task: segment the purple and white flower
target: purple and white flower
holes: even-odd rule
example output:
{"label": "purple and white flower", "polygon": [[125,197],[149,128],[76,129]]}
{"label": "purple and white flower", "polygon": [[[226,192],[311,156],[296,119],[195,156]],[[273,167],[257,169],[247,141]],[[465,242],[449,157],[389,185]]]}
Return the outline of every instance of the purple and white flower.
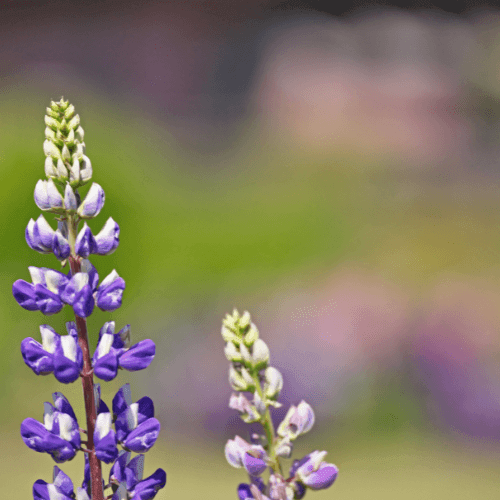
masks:
{"label": "purple and white flower", "polygon": [[307,432],[311,429],[314,424],[315,418],[314,412],[311,406],[303,400],[302,400],[296,408],[293,404],[290,408],[287,414],[279,426],[277,431],[279,436],[284,437],[288,435],[292,441],[298,437],[298,436]]}
{"label": "purple and white flower", "polygon": [[154,416],[154,405],[152,400],[148,397],[144,397],[132,404],[130,388],[130,384],[125,384],[116,394],[113,400],[113,413],[116,419],[115,422],[116,435],[118,440],[125,449],[138,453],[142,453],[149,450],[154,444],[158,437],[160,429],[160,423]]}
{"label": "purple and white flower", "polygon": [[116,376],[119,368],[123,368],[129,371],[137,371],[147,368],[155,356],[155,345],[153,341],[148,339],[140,342],[130,347],[130,325],[128,325],[115,334],[115,322],[108,322],[100,329],[98,345],[93,357],[93,365],[95,375],[103,380],[108,381],[113,380]]}
{"label": "purple and white flower", "polygon": [[235,440],[228,440],[225,447],[225,455],[227,460],[230,465],[236,468],[244,467],[251,476],[259,476],[266,470],[269,458],[263,447],[260,445],[251,444],[247,442],[239,436],[235,436]]}
{"label": "purple and white flower", "polygon": [[69,383],[73,382],[78,378],[83,366],[83,355],[78,340],[74,323],[70,322],[67,325],[69,335],[63,336],[59,335],[53,328],[48,325],[41,325],[40,329],[42,340],[42,344],[31,338],[24,339],[21,344],[21,352],[26,365],[30,367],[37,375],[46,375],[53,372],[58,381],[65,383]]}
{"label": "purple and white flower", "polygon": [[55,270],[44,268],[29,267],[29,271],[31,275],[33,283],[29,283],[23,280],[17,280],[13,285],[13,293],[14,297],[21,307],[31,311],[38,310],[47,315],[55,314],[61,310],[63,305],[60,294],[65,288],[69,281],[67,276]]}
{"label": "purple and white flower", "polygon": [[105,195],[104,191],[100,185],[96,183],[93,183],[88,192],[85,198],[78,208],[77,212],[80,217],[84,219],[92,218],[96,217],[101,210],[104,204],[105,200]]}
{"label": "purple and white flower", "polygon": [[144,463],[144,455],[139,455],[130,461],[130,452],[121,451],[118,458],[113,465],[110,471],[109,481],[115,494],[112,499],[127,497],[126,494],[128,492],[129,497],[136,498],[143,500],[152,500],[158,491],[164,487],[166,483],[166,472],[159,468],[149,478],[143,479]]}
{"label": "purple and white flower", "polygon": [[[54,466],[53,475],[53,482],[51,483],[41,480],[36,481],[33,486],[33,496],[34,500],[72,500],[75,498],[73,484],[70,478],[60,469],[56,466]],[[79,500],[83,499],[80,495]]]}
{"label": "purple and white flower", "polygon": [[325,489],[331,486],[337,477],[338,473],[338,469],[335,465],[322,461],[328,452],[325,451],[314,451],[300,460],[295,460],[290,470],[290,476],[293,477],[301,483],[314,490]]}
{"label": "purple and white flower", "polygon": [[37,182],[34,193],[35,202],[40,209],[44,211],[54,210],[60,212],[63,206],[63,199],[51,177],[48,181],[40,180]]}
{"label": "purple and white flower", "polygon": [[56,463],[61,463],[73,459],[80,447],[81,443],[78,423],[72,407],[62,393],[53,393],[54,406],[48,402],[44,403],[44,425],[31,418],[25,419],[21,425],[21,435],[23,440],[28,447],[38,452],[45,452],[50,454]]}

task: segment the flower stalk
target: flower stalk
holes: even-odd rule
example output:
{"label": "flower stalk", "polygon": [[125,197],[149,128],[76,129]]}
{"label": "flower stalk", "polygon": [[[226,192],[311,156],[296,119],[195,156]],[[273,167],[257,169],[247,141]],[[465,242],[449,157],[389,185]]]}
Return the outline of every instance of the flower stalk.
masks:
{"label": "flower stalk", "polygon": [[[226,459],[233,467],[246,469],[250,482],[239,484],[237,491],[239,500],[287,500],[302,499],[308,489],[315,490],[327,488],[332,485],[338,474],[338,469],[335,465],[322,461],[327,452],[314,451],[300,460],[294,460],[289,470],[289,477],[285,479],[281,460],[291,458],[294,440],[311,429],[315,420],[313,409],[305,401],[301,401],[297,407],[293,405],[289,408],[288,413],[275,431],[271,414],[271,407],[281,407],[277,399],[283,386],[283,377],[277,369],[269,365],[270,359],[269,349],[263,340],[259,338],[257,327],[252,323],[248,311],[241,315],[235,310],[224,318],[221,334],[226,343],[224,351],[227,358],[230,362],[229,381],[233,389],[240,393],[233,393],[230,398],[229,407],[238,411],[243,421],[247,423],[261,423],[265,435],[252,434],[249,442],[238,436],[226,443],[225,450]],[[269,473],[269,479],[267,483],[261,477],[267,469]],[[250,401],[244,393],[252,393],[254,398]]]}
{"label": "flower stalk", "polygon": [[[96,306],[105,311],[113,311],[121,306],[125,281],[114,271],[101,281],[96,269],[89,260],[90,255],[108,255],[116,250],[119,243],[119,226],[111,217],[95,237],[86,223],[79,229],[80,221],[97,217],[105,202],[104,190],[95,182],[81,201],[78,189],[92,178],[92,165],[85,154],[84,133],[73,106],[63,99],[47,108],[44,150],[46,156],[45,171],[48,180],[38,180],[34,195],[37,206],[43,211],[57,215],[58,225],[55,231],[41,214],[36,221],[30,220],[25,232],[26,241],[32,249],[45,254],[53,253],[63,266],[69,261],[69,274],[52,269],[29,267],[32,283],[17,279],[13,286],[13,296],[22,308],[49,316],[60,312],[66,304],[73,308],[75,321],[66,323],[67,335],[61,335],[48,325],[40,325],[42,344],[32,338],[23,339],[21,353],[26,364],[38,375],[53,373],[58,381],[66,384],[82,378],[87,428],[82,429],[68,400],[59,392],[53,393],[53,404],[46,402],[43,424],[31,418],[25,419],[21,425],[21,435],[26,445],[35,451],[49,453],[57,464],[73,459],[80,450],[85,454],[84,483],[74,494],[72,481],[58,466],[54,467],[52,484],[39,479],[33,486],[34,500],[105,500],[153,499],[157,491],[165,486],[166,475],[162,468],[143,480],[144,454],[156,443],[161,425],[154,416],[154,403],[147,396],[132,404],[129,384],[124,385],[113,398],[112,410],[101,400],[100,385],[94,383],[94,375],[105,381],[113,380],[120,369],[135,371],[146,369],[155,357],[155,344],[149,339],[130,346],[130,324],[115,333],[115,322],[107,322],[99,331],[99,341],[92,356],[89,344],[87,320]],[[112,464],[108,486],[104,486],[102,463]],[[110,487],[113,493],[105,497],[104,490]],[[140,454],[131,459],[131,452]]]}

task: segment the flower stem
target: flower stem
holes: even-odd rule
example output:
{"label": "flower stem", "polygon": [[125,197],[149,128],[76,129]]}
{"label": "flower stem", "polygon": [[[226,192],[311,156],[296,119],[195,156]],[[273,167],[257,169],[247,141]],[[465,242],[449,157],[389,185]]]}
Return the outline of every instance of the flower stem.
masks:
{"label": "flower stem", "polygon": [[[102,486],[102,473],[100,460],[96,457],[93,439],[97,414],[94,395],[94,390],[93,371],[90,356],[86,319],[75,314],[78,337],[78,342],[83,354],[83,369],[81,374],[84,396],[87,425],[87,444],[90,470],[91,486],[91,496],[92,500],[104,500],[104,494]],[[74,248],[74,243],[76,239],[77,227],[77,223],[73,218],[69,218],[68,223],[69,240],[72,242],[69,260],[72,275],[81,271],[81,262],[79,257],[75,255]]]}
{"label": "flower stem", "polygon": [[[271,460],[271,466],[273,470],[283,476],[282,468],[279,459],[276,455],[275,450],[275,432],[269,407],[266,407],[266,411],[260,422],[264,429],[266,436],[269,448],[267,451]],[[262,400],[264,400],[263,392],[260,381],[258,371],[254,370],[252,373],[252,377],[257,391]]]}

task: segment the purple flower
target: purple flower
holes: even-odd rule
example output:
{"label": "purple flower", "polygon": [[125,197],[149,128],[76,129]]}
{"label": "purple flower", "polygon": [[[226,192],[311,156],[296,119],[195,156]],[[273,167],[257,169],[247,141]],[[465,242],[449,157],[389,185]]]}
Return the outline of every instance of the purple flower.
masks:
{"label": "purple flower", "polygon": [[23,280],[17,280],[13,285],[13,294],[16,301],[24,308],[28,310],[40,310],[43,314],[48,315],[54,314],[60,311],[63,307],[63,303],[60,297],[60,293],[64,290],[68,282],[68,277],[62,273],[48,268],[44,268],[28,267],[32,278],[33,284],[27,282]]}
{"label": "purple flower", "polygon": [[21,425],[21,435],[23,440],[28,447],[38,452],[45,452],[50,454],[56,463],[61,463],[73,459],[81,445],[78,422],[71,406],[65,397],[60,393],[53,393],[54,406],[49,403],[44,403],[44,425],[31,418],[25,419]]}
{"label": "purple flower", "polygon": [[89,255],[97,252],[97,243],[91,231],[86,222],[85,222],[83,227],[80,231],[77,237],[75,244],[75,253],[86,259]]}
{"label": "purple flower", "polygon": [[94,435],[95,452],[98,459],[106,463],[110,463],[114,461],[118,454],[116,437],[116,433],[112,428],[112,416],[110,412],[105,412],[103,413],[99,413],[96,420]]}
{"label": "purple flower", "polygon": [[295,440],[298,436],[307,432],[314,426],[315,416],[311,406],[302,400],[296,408],[293,404],[290,408],[284,419],[278,427],[278,435],[282,437],[289,436],[291,440]]}
{"label": "purple flower", "polygon": [[113,412],[116,419],[115,421],[116,435],[118,440],[125,449],[138,453],[142,453],[149,450],[154,444],[158,437],[160,429],[160,423],[154,416],[154,405],[152,400],[148,397],[144,397],[132,404],[129,384],[125,384],[116,394],[113,400]]}
{"label": "purple flower", "polygon": [[324,462],[323,459],[327,453],[326,451],[314,451],[299,461],[295,461],[290,470],[290,476],[294,477],[306,486],[314,490],[325,489],[332,485],[338,474],[338,468],[333,464]]}
{"label": "purple flower", "polygon": [[65,383],[69,383],[73,382],[78,378],[83,366],[83,355],[77,339],[76,330],[71,330],[71,325],[75,324],[70,322],[67,325],[69,335],[63,336],[57,334],[53,328],[48,325],[41,325],[40,329],[42,340],[42,344],[31,338],[24,339],[21,344],[21,352],[26,365],[30,367],[37,375],[45,375],[53,372],[58,381]]}
{"label": "purple flower", "polygon": [[109,255],[115,251],[119,243],[119,237],[120,229],[118,224],[110,217],[100,232],[95,236],[95,240],[97,244],[97,249],[95,253],[99,255]]}
{"label": "purple flower", "polygon": [[70,255],[70,247],[68,241],[59,230],[54,231],[41,214],[36,222],[31,218],[25,232],[25,237],[28,244],[32,249],[45,254],[53,252],[59,260],[64,260]]}
{"label": "purple flower", "polygon": [[42,480],[37,480],[33,486],[33,498],[36,500],[74,500],[73,484],[70,478],[61,470],[56,466],[54,466],[53,475],[53,483],[48,483]]}
{"label": "purple flower", "polygon": [[54,183],[52,179],[47,180],[49,181],[39,180],[37,183],[35,188],[34,195],[35,202],[40,209],[44,211],[55,209],[61,209],[63,205],[63,201],[62,197]]}
{"label": "purple flower", "polygon": [[89,275],[85,272],[79,272],[72,276],[61,294],[61,299],[68,304],[72,306],[77,316],[84,317],[88,317],[92,312],[94,308],[94,304],[93,291],[89,283]]}
{"label": "purple flower", "polygon": [[144,369],[149,366],[155,355],[155,346],[154,342],[148,339],[140,342],[130,348],[130,324],[115,334],[115,322],[108,322],[100,329],[98,345],[93,357],[93,365],[96,376],[106,381],[112,380],[116,377],[118,368],[123,368],[129,371],[136,371]]}
{"label": "purple flower", "polygon": [[239,468],[244,467],[251,476],[258,476],[264,472],[267,467],[268,457],[264,449],[261,445],[251,445],[239,436],[235,436],[235,440],[228,440],[225,447],[225,455],[228,463],[234,467]]}
{"label": "purple flower", "polygon": [[157,469],[152,475],[142,480],[144,467],[144,455],[139,455],[130,461],[130,452],[126,452],[122,451],[110,470],[109,482],[112,486],[115,493],[113,499],[118,498],[122,498],[122,494],[128,492],[130,496],[139,500],[152,500],[158,491],[166,485],[166,473],[161,469]]}
{"label": "purple flower", "polygon": [[125,282],[117,273],[114,269],[101,283],[97,291],[96,301],[99,308],[105,311],[112,311],[118,309],[122,303],[122,297],[125,286]]}
{"label": "purple flower", "polygon": [[92,218],[98,215],[102,208],[104,204],[105,199],[105,195],[104,191],[100,185],[96,183],[93,183],[88,192],[85,198],[78,208],[77,212],[80,217],[85,219],[88,218]]}

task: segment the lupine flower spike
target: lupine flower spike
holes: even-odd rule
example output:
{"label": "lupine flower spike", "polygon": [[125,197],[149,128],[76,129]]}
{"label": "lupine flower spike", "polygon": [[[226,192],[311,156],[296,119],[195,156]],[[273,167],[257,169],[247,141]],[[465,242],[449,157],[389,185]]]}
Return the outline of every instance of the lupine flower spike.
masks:
{"label": "lupine flower spike", "polygon": [[[54,467],[52,484],[38,479],[33,486],[33,498],[37,500],[129,500],[151,500],[166,483],[166,474],[161,468],[143,480],[144,454],[156,443],[161,425],[154,415],[153,401],[146,396],[132,403],[129,384],[124,385],[113,398],[111,411],[101,398],[99,384],[94,384],[93,374],[105,381],[113,380],[121,369],[135,371],[147,368],[155,357],[155,343],[145,339],[131,346],[130,324],[115,333],[114,321],[105,323],[100,329],[97,347],[91,356],[88,339],[87,320],[96,306],[105,311],[113,311],[121,306],[125,283],[115,270],[101,281],[96,269],[88,259],[94,255],[109,255],[118,248],[120,228],[112,218],[108,219],[101,231],[94,236],[86,221],[79,229],[81,222],[96,217],[105,203],[105,192],[99,184],[93,183],[84,197],[78,191],[89,182],[93,173],[90,160],[85,154],[84,132],[73,105],[62,99],[47,108],[44,150],[46,180],[39,180],[34,191],[35,204],[46,214],[30,220],[25,231],[26,242],[33,250],[45,254],[53,253],[63,266],[69,261],[68,273],[48,268],[28,267],[32,282],[17,280],[13,286],[14,299],[28,311],[39,311],[46,316],[57,314],[66,304],[73,309],[76,320],[66,323],[67,334],[62,335],[46,323],[40,326],[40,341],[30,337],[21,342],[21,354],[27,366],[37,375],[53,374],[59,382],[66,384],[82,379],[86,414],[87,430],[81,429],[70,403],[61,392],[53,392],[53,403],[44,403],[43,423],[27,417],[21,425],[21,436],[26,445],[37,452],[48,453],[58,465],[73,459],[81,450],[84,454],[83,484],[75,492],[72,480],[58,467]],[[103,481],[101,462],[111,465],[109,485]],[[48,214],[56,215],[57,227],[52,227]],[[131,452],[140,454],[131,459]]]}
{"label": "lupine flower spike", "polygon": [[[231,315],[227,315],[223,321],[222,336],[225,342],[225,354],[230,363],[229,372],[229,382],[235,392],[230,396],[229,407],[238,411],[244,423],[261,423],[263,434],[252,434],[249,442],[239,436],[229,440],[225,447],[225,456],[230,465],[237,468],[244,468],[249,475],[249,482],[238,485],[237,492],[239,500],[255,499],[260,500],[283,500],[302,499],[308,489],[317,490],[330,487],[338,476],[338,467],[324,461],[326,451],[314,451],[299,460],[294,460],[289,470],[288,478],[283,472],[282,460],[291,458],[293,441],[310,430],[314,424],[315,416],[312,407],[304,401],[290,407],[284,419],[275,432],[270,412],[271,407],[282,407],[277,400],[283,385],[282,375],[276,368],[269,366],[270,360],[269,350],[247,312],[240,316],[236,309]],[[269,469],[269,478],[266,484],[261,475]],[[250,393],[254,396],[250,400],[244,393]]]}

